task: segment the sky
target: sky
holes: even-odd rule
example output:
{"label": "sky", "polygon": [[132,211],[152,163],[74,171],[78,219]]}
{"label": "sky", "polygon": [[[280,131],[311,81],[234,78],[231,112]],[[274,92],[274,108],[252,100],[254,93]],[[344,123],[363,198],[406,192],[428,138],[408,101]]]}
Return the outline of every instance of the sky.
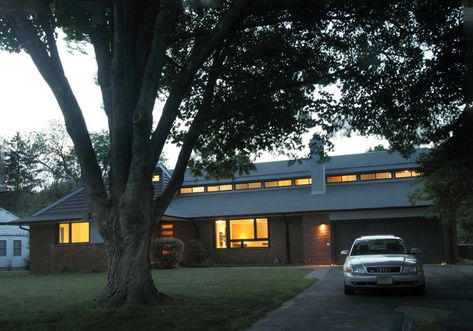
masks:
{"label": "sky", "polygon": [[[52,93],[47,85],[40,75],[29,56],[25,53],[15,54],[0,52],[0,137],[8,137],[18,132],[40,131],[46,128],[51,120],[58,120],[63,121],[62,114]],[[94,83],[96,75],[96,67],[92,45],[85,45],[86,54],[69,51],[61,41],[58,41],[59,49],[65,71],[74,92],[82,109],[89,131],[97,131],[108,128],[106,117],[101,107],[101,95],[99,87]],[[387,142],[371,137],[352,136],[350,139],[340,134],[333,139],[335,148],[331,155],[351,154],[364,152],[370,147],[380,144],[387,146]],[[165,150],[166,155],[169,161],[168,166],[173,167],[177,158],[178,150],[176,146],[168,145]],[[284,155],[264,154],[255,161],[259,162],[287,159]],[[311,135],[304,135],[304,142],[308,145]],[[309,154],[307,149],[303,155]]]}

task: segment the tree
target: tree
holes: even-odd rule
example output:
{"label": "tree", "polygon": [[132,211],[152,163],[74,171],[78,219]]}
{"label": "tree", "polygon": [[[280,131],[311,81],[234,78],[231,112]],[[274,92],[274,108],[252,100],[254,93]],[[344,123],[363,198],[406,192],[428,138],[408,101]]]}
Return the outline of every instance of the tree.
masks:
{"label": "tree", "polygon": [[387,151],[389,150],[385,148],[384,145],[380,144],[373,147],[371,147],[366,151],[369,152],[386,151]]}
{"label": "tree", "polygon": [[[457,2],[403,1],[394,3],[373,1],[358,3],[293,0],[180,1],[47,1],[27,2],[28,8],[19,6],[18,2],[3,0],[4,15],[0,22],[0,42],[6,51],[27,51],[58,101],[81,166],[81,179],[87,193],[90,207],[107,247],[109,266],[107,286],[96,302],[105,306],[139,305],[157,302],[159,295],[150,275],[149,256],[151,228],[161,217],[181,184],[189,161],[196,171],[206,171],[209,175],[226,176],[233,170],[246,171],[253,156],[263,150],[301,148],[301,134],[316,126],[325,139],[342,127],[387,137],[393,147],[406,151],[414,144],[427,141],[438,128],[457,119],[462,98],[462,50],[461,11]],[[109,124],[110,140],[109,187],[105,184],[80,107],[64,74],[55,40],[58,27],[66,33],[70,41],[85,40],[93,43],[98,67],[98,79]],[[182,147],[169,184],[159,197],[153,199],[151,176],[167,139],[172,139]],[[157,98],[163,102],[158,123],[153,129],[153,114]],[[330,92],[328,86],[337,86],[343,95],[338,101]]]}

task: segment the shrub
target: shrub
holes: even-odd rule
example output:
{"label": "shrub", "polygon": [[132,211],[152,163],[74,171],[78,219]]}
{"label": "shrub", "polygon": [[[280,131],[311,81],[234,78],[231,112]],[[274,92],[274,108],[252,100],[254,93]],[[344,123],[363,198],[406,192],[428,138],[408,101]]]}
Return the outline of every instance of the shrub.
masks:
{"label": "shrub", "polygon": [[188,245],[189,261],[189,265],[192,266],[209,266],[214,264],[203,244],[200,240],[196,239],[194,239],[189,241]]}
{"label": "shrub", "polygon": [[184,244],[181,240],[174,238],[159,238],[152,243],[152,254],[159,268],[166,268],[164,269],[176,268],[181,261],[182,261],[184,248]]}

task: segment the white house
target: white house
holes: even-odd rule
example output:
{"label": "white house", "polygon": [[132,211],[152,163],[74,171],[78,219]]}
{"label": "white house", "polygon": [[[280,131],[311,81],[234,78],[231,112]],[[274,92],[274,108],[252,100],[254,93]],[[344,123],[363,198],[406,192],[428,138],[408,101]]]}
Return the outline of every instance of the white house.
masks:
{"label": "white house", "polygon": [[0,269],[22,268],[26,267],[29,256],[29,232],[17,226],[11,225],[5,225],[10,221],[18,219],[15,215],[1,208],[0,209]]}

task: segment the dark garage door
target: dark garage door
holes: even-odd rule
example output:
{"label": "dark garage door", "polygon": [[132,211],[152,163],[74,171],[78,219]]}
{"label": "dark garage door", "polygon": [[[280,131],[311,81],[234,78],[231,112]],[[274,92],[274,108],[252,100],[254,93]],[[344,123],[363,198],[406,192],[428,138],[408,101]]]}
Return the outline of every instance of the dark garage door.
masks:
{"label": "dark garage door", "polygon": [[354,239],[364,235],[391,234],[398,236],[404,239],[409,248],[415,247],[421,249],[420,259],[425,263],[440,263],[442,254],[441,232],[439,222],[435,220],[427,220],[423,219],[409,220],[402,219],[400,220],[381,220],[332,222],[333,244],[336,264],[344,264],[345,257],[340,255],[340,251],[346,249],[350,249]]}

